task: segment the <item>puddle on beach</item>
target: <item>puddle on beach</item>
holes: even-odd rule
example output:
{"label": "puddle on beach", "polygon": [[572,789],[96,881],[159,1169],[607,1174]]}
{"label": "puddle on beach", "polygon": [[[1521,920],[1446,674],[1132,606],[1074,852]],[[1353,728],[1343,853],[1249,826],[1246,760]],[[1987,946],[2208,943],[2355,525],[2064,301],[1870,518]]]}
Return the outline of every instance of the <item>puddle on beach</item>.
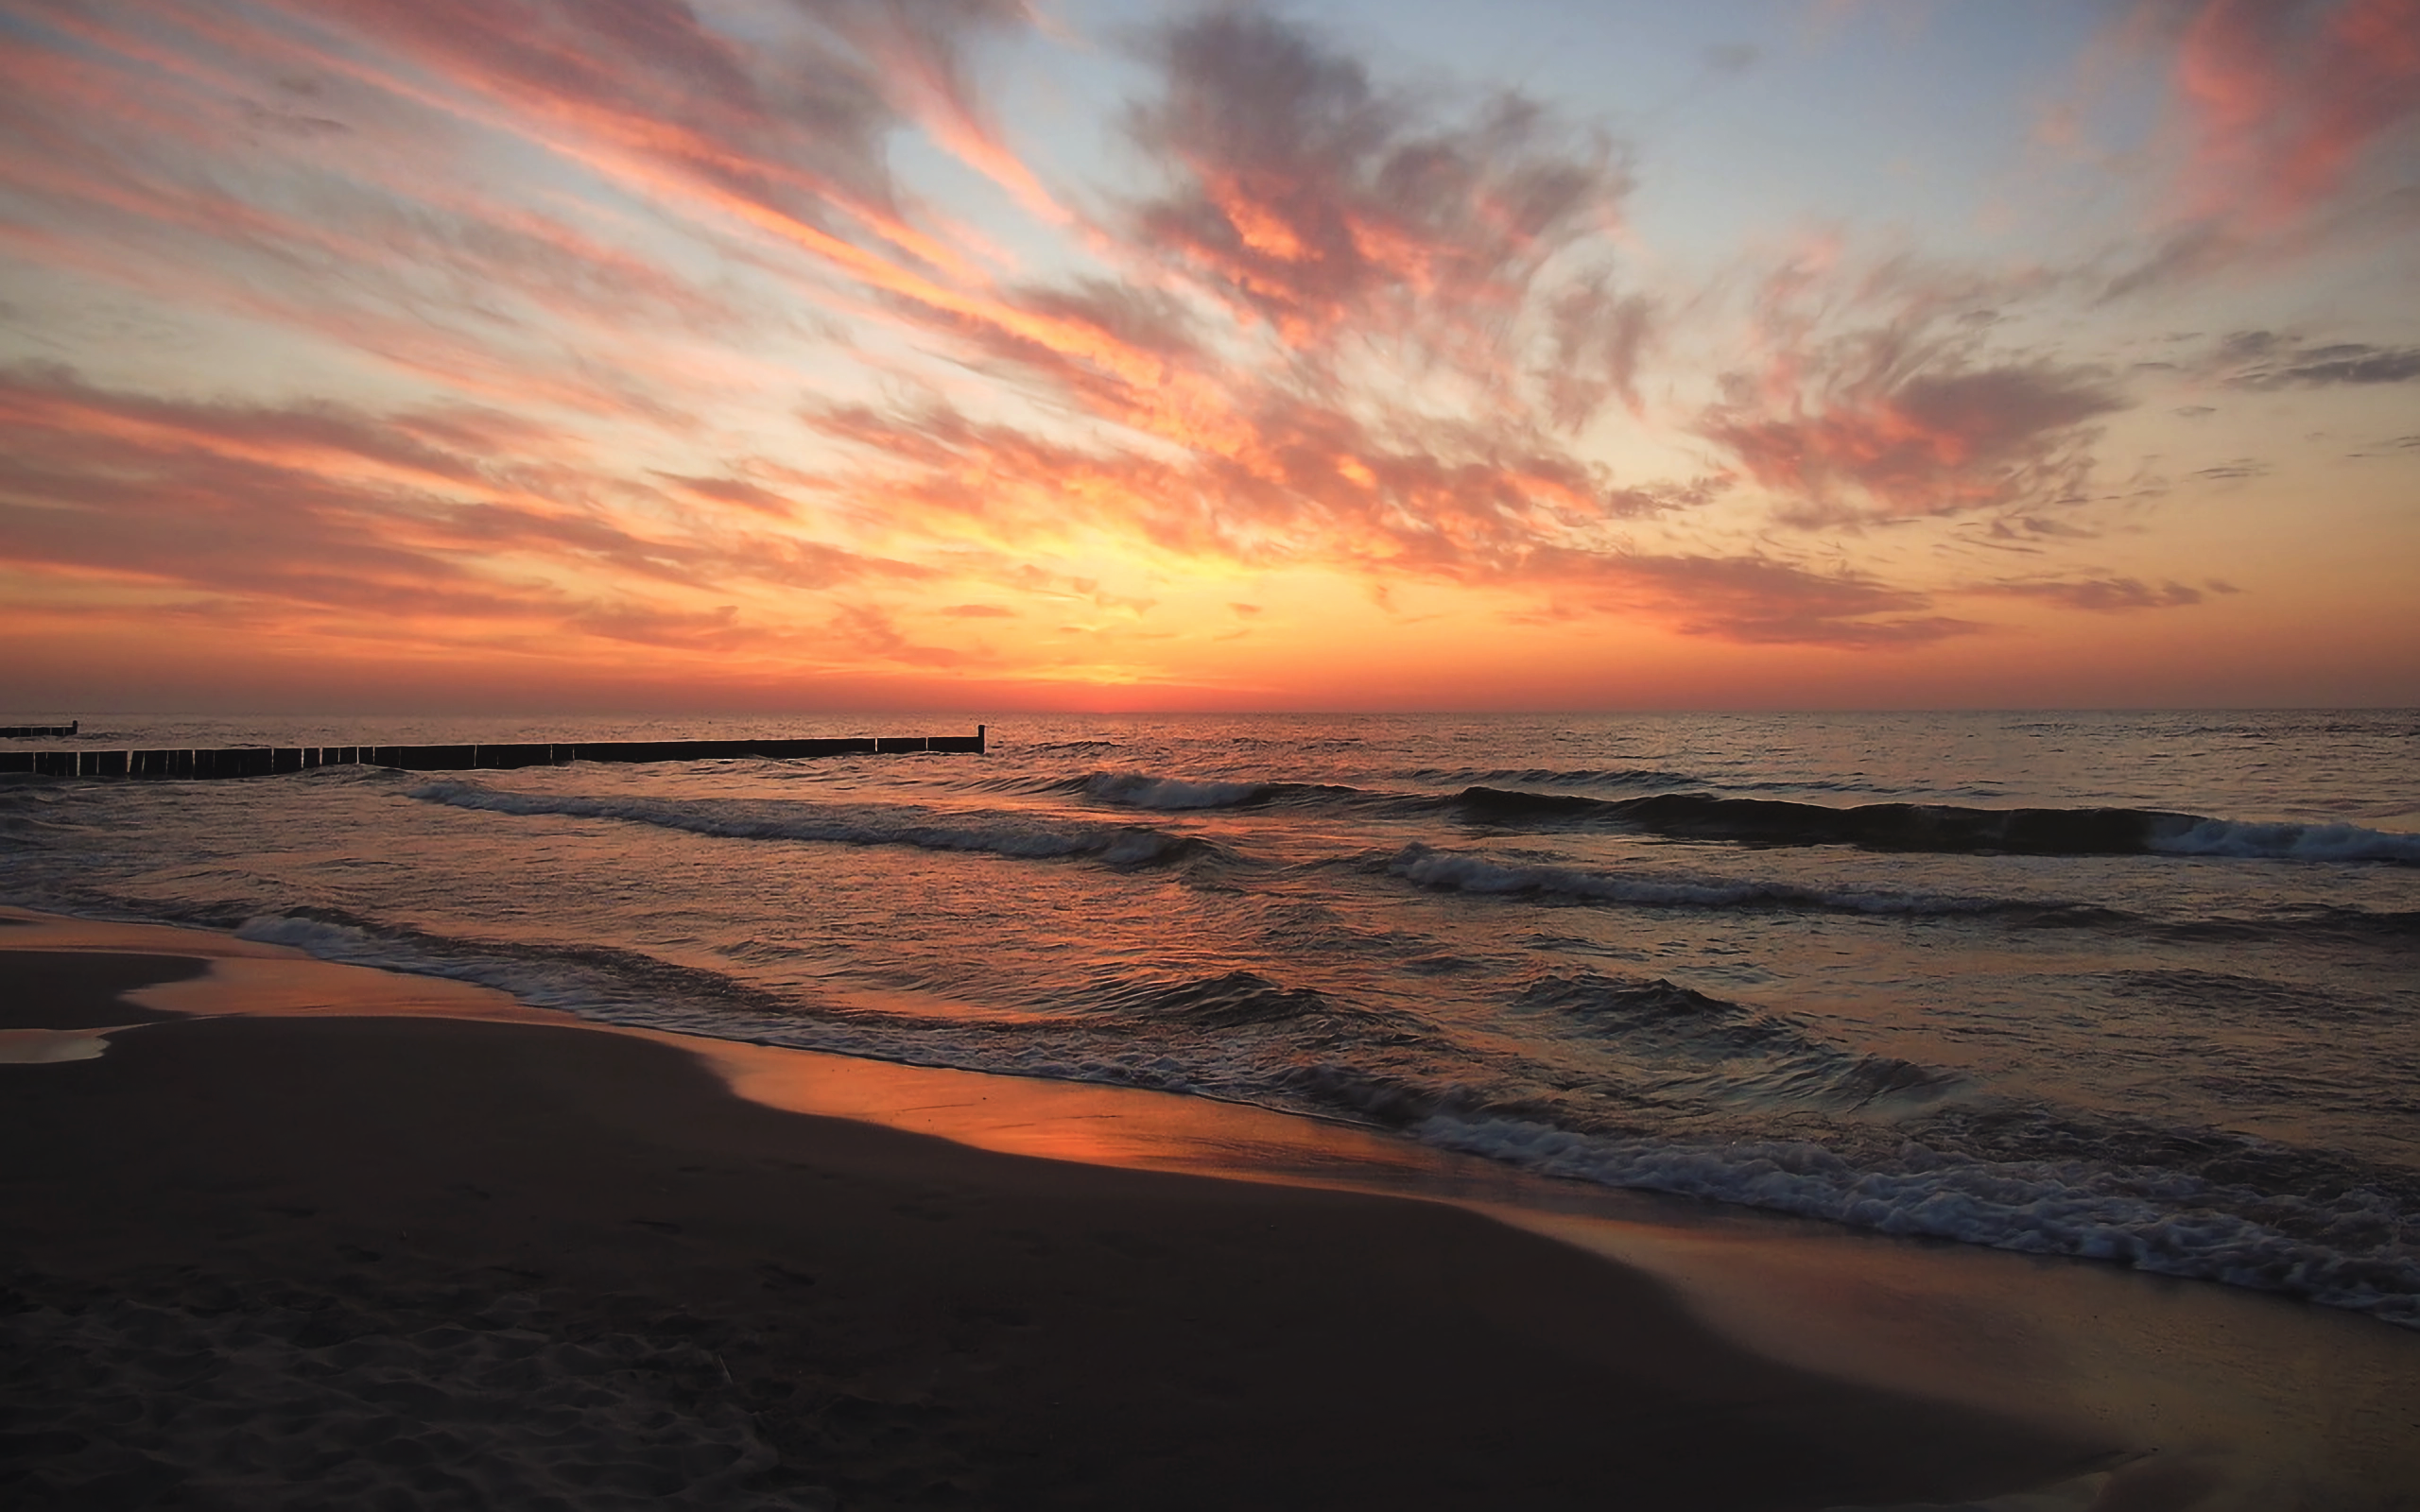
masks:
{"label": "puddle on beach", "polygon": [[[1805,1367],[2083,1430],[2145,1451],[2120,1469],[1988,1504],[1997,1512],[2058,1512],[2100,1506],[2192,1512],[2394,1505],[2378,1488],[2420,1486],[2420,1336],[2357,1315],[2232,1288],[2164,1279],[2092,1263],[2022,1256],[1935,1241],[1907,1240],[1721,1206],[1547,1180],[1344,1125],[1172,1094],[929,1069],[593,1024],[471,985],[321,962],[284,948],[164,926],[92,923],[0,909],[0,949],[175,954],[210,960],[206,973],[125,994],[143,1008],[195,1015],[427,1015],[634,1034],[702,1055],[739,1094],[778,1108],[876,1123],[1003,1153],[1204,1175],[1312,1184],[1455,1202],[1649,1272],[1674,1288],[1706,1322],[1750,1348]],[[0,1035],[0,1061],[62,1061],[98,1055],[110,1030],[19,1029]]]}
{"label": "puddle on beach", "polygon": [[30,1028],[0,1030],[0,1064],[45,1064],[91,1059],[99,1057],[107,1049],[107,1036],[130,1025],[93,1029],[67,1030]]}

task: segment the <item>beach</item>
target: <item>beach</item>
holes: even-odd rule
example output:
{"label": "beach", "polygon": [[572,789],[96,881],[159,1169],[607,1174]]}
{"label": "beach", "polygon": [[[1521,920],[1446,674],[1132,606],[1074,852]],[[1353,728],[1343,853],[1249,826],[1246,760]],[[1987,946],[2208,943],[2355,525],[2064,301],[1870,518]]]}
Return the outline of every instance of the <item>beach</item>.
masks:
{"label": "beach", "polygon": [[325,1503],[804,1506],[1459,1505],[1811,1506],[1967,1497],[2071,1476],[2117,1450],[1943,1404],[1846,1386],[1750,1355],[1692,1322],[1661,1285],[1599,1259],[1441,1205],[1005,1157],[858,1124],[746,1104],[680,1051],[594,1029],[424,1017],[188,1019],[134,1008],[114,994],[205,966],[175,955],[0,952],[12,1029],[141,1024],[93,1059],[6,1065],[10,1356],[9,1500],[17,1506]]}
{"label": "beach", "polygon": [[[1446,1203],[1015,1156],[739,1098],[709,1057],[655,1036],[577,1025],[477,988],[339,967],[197,932],[50,921],[15,915],[0,949],[13,1063],[0,1065],[8,1144],[8,1498],[12,1505],[1123,1506],[1598,1506],[1709,1508],[1946,1505],[2169,1507],[2247,1504],[2203,1461],[2046,1401],[2031,1414],[1821,1372],[1743,1348],[1662,1279]],[[2390,1429],[2363,1475],[2381,1508],[2412,1461]],[[229,979],[263,1012],[207,1018],[141,1004],[224,1008]],[[2278,1303],[2298,1314],[2408,1345],[2401,1330]],[[118,1026],[90,1058],[52,1058],[96,1029]],[[182,936],[219,958],[162,951]]]}

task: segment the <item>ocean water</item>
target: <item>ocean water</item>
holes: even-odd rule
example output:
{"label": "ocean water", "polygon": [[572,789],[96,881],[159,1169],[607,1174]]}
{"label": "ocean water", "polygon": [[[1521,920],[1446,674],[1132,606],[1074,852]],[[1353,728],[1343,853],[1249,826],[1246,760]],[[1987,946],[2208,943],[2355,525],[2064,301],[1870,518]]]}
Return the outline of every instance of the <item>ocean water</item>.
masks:
{"label": "ocean water", "polygon": [[[1547,1175],[2284,1292],[2420,1328],[2420,712],[1651,716],[1035,717],[993,725],[991,753],[415,773],[361,767],[202,783],[0,777],[0,902],[88,917],[219,926],[333,959],[470,980],[596,1019],[922,1064],[1150,1088],[1351,1122]],[[78,744],[113,747],[963,732],[967,720],[191,720],[87,716]]]}

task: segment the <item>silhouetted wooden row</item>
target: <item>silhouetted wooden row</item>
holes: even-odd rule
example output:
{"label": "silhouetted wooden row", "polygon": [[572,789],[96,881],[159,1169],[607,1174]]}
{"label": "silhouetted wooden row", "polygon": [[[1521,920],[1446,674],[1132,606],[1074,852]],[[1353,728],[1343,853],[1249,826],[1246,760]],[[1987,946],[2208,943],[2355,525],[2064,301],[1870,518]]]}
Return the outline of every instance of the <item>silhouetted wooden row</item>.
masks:
{"label": "silhouetted wooden row", "polygon": [[970,735],[823,738],[367,746],[121,750],[0,751],[0,771],[60,777],[112,777],[198,780],[278,775],[334,765],[360,765],[425,771],[516,768],[584,761],[632,763],[752,758],[779,759],[920,752],[985,753],[986,726]]}
{"label": "silhouetted wooden row", "polygon": [[72,737],[78,732],[80,721],[75,721],[65,726],[13,726],[0,727],[0,738],[44,738]]}

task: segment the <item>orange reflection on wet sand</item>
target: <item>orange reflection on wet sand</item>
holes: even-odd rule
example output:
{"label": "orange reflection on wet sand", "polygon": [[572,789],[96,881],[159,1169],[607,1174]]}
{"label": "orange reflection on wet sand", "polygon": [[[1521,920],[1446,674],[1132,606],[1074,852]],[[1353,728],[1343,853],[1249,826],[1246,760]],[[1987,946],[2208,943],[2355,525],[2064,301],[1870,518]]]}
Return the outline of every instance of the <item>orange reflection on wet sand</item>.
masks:
{"label": "orange reflection on wet sand", "polygon": [[1369,1131],[1253,1108],[1169,1093],[904,1065],[813,1053],[666,1035],[658,1037],[705,1056],[742,1097],[791,1111],[873,1122],[994,1151],[1047,1159],[1215,1175],[1302,1179],[1430,1176],[1442,1163],[1426,1151]]}

